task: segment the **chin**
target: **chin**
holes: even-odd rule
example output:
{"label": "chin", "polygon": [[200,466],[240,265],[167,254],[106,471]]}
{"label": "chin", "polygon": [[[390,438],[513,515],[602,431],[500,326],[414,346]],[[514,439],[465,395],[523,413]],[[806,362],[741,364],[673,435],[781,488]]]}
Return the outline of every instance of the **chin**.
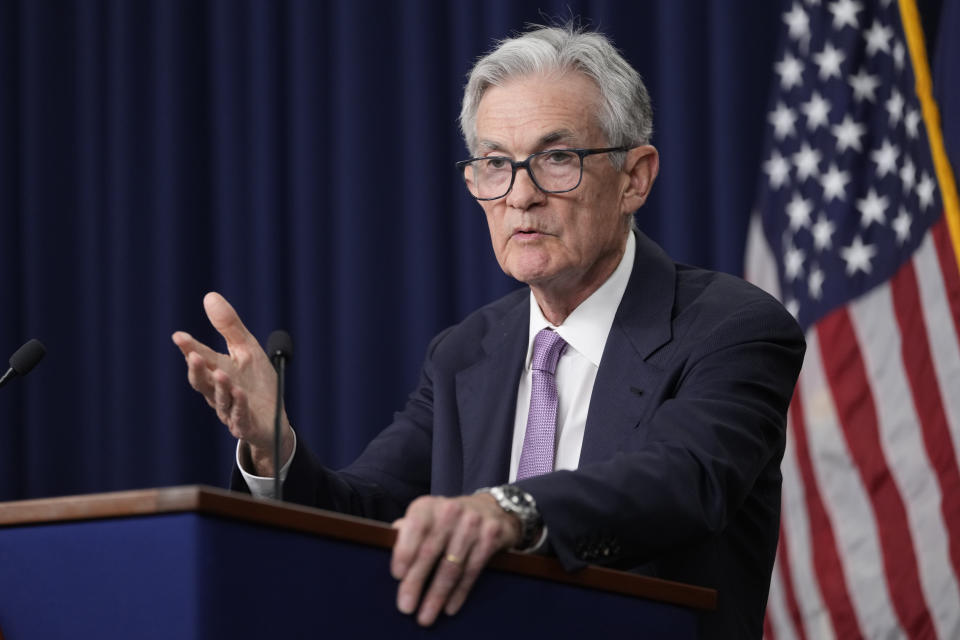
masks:
{"label": "chin", "polygon": [[525,282],[531,279],[540,279],[549,276],[557,270],[555,257],[552,253],[538,248],[529,247],[518,250],[515,249],[507,254],[503,263],[504,271],[513,278]]}
{"label": "chin", "polygon": [[506,273],[517,280],[526,284],[531,285],[546,281],[556,275],[554,270],[544,266],[539,268],[533,268],[529,267],[523,268],[514,268]]}

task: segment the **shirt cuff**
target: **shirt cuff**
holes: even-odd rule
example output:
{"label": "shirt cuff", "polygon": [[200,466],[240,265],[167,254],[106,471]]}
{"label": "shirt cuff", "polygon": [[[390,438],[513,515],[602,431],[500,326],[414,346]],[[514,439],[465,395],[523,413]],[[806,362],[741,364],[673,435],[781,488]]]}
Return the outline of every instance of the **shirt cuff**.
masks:
{"label": "shirt cuff", "polygon": [[[252,496],[256,498],[272,498],[274,494],[274,479],[272,476],[268,477],[257,476],[252,474],[245,470],[241,460],[249,460],[249,453],[242,455],[242,441],[238,441],[236,455],[236,463],[249,489]],[[279,476],[281,484],[285,481],[297,449],[297,439],[295,430],[291,429],[294,439],[293,451],[288,459],[281,467]]]}

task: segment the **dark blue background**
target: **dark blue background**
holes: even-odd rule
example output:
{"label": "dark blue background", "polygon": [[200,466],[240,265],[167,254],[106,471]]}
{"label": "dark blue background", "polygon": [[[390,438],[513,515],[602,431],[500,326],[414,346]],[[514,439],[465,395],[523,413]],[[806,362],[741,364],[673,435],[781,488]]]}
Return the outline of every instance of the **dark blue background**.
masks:
{"label": "dark blue background", "polygon": [[644,77],[653,97],[661,173],[649,202],[637,215],[641,227],[679,260],[740,274],[747,223],[759,174],[773,59],[783,10],[778,2],[675,0],[636,2],[548,0],[275,2],[222,0],[0,1],[0,356],[32,336],[45,341],[50,354],[34,373],[0,390],[0,499],[227,480],[234,442],[205,403],[187,384],[183,359],[169,338],[179,328],[220,346],[202,311],[202,294],[213,289],[225,294],[261,341],[277,326],[290,330],[297,349],[289,377],[288,410],[301,438],[331,465],[347,464],[388,421],[413,386],[428,338],[471,310],[518,285],[499,272],[480,209],[466,194],[452,163],[466,156],[456,125],[462,85],[473,60],[526,22],[578,16],[609,34]]}

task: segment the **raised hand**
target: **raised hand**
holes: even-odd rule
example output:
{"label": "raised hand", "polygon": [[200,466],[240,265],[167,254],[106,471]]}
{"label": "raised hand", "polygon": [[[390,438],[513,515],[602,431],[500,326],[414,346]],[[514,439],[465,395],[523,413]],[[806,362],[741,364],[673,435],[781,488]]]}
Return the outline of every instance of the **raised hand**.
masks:
{"label": "raised hand", "polygon": [[[188,369],[188,379],[192,387],[202,394],[232,435],[248,445],[252,469],[247,470],[259,476],[273,475],[273,421],[276,398],[276,372],[257,340],[246,328],[232,306],[219,293],[211,292],[206,295],[203,302],[206,313],[212,325],[225,338],[228,354],[219,353],[184,332],[175,332],[172,338],[185,357]],[[293,451],[293,434],[285,412],[282,421],[281,460],[287,460]]]}

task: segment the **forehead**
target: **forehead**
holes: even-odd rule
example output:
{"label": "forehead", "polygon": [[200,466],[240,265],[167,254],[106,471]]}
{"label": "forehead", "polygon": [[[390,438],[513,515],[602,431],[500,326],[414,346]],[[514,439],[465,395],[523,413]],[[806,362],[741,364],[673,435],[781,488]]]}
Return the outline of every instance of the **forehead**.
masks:
{"label": "forehead", "polygon": [[598,87],[591,79],[579,72],[569,72],[561,74],[541,74],[520,76],[510,79],[501,85],[488,87],[478,106],[476,126],[479,151],[504,150],[529,153],[547,144],[558,143],[581,145],[597,144],[601,135],[597,118],[600,96]]}

